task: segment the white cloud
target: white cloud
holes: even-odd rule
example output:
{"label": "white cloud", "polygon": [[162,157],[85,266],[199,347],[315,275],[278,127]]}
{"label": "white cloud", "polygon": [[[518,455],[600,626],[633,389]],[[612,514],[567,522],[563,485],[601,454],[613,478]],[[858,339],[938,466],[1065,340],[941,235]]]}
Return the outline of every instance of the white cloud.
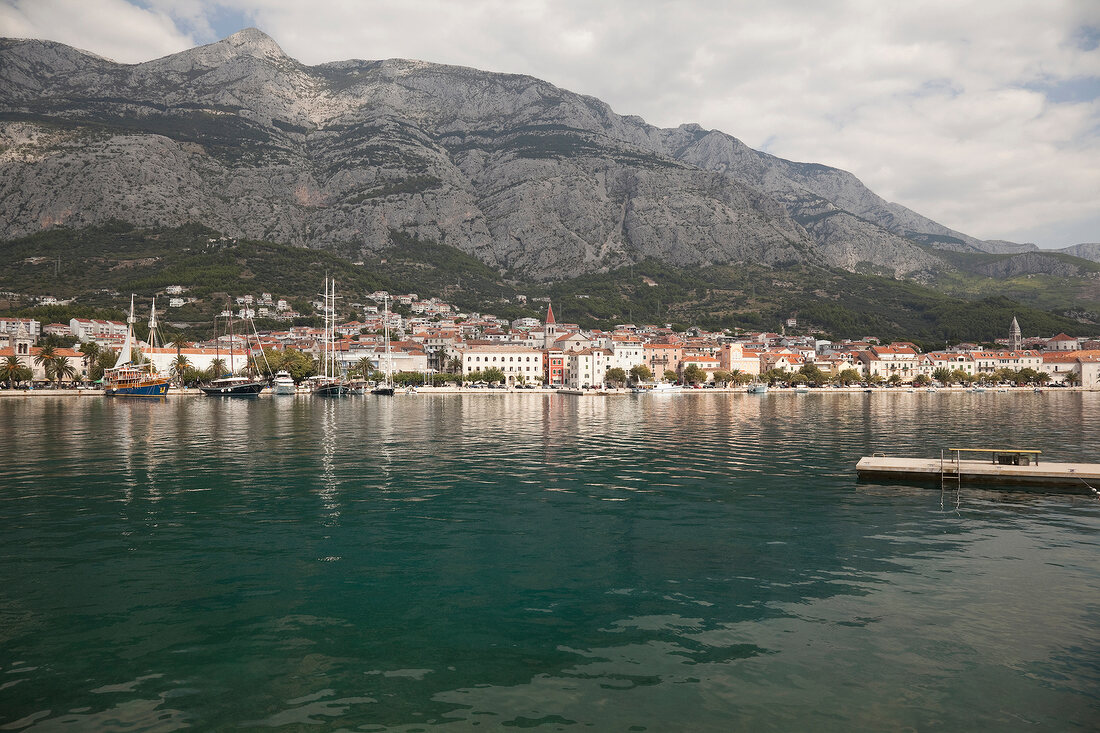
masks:
{"label": "white cloud", "polygon": [[[923,1],[904,4],[866,0],[758,2],[661,0],[335,0],[304,3],[299,0],[144,0],[145,10],[117,0],[83,2],[0,0],[0,24],[5,34],[46,36],[123,60],[149,58],[180,47],[187,37],[177,26],[208,42],[225,17],[246,18],[276,39],[289,54],[309,63],[354,58],[406,57],[537,76],[574,91],[598,96],[622,114],[638,114],[663,127],[691,121],[727,132],[782,157],[835,165],[853,172],[878,193],[963,232],[986,238],[1028,237],[1053,247],[1094,223],[1100,190],[1100,103],[1096,98],[1059,103],[1041,92],[1100,77],[1100,4],[1066,0]],[[16,20],[31,31],[7,31]]]}
{"label": "white cloud", "polygon": [[124,0],[0,0],[0,35],[7,37],[39,38],[57,41],[124,63],[136,63],[180,51],[196,44],[192,37],[179,31],[172,19],[165,13],[138,7]]}

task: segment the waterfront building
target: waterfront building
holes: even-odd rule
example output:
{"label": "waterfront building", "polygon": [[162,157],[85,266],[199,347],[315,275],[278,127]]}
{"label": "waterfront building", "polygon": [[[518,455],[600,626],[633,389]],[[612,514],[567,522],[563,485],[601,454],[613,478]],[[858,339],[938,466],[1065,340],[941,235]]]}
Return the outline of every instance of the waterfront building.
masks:
{"label": "waterfront building", "polygon": [[931,378],[933,373],[940,368],[945,368],[951,371],[961,371],[966,374],[976,374],[976,363],[971,353],[962,353],[947,351],[935,351],[919,355],[917,365],[916,374],[923,374]]}
{"label": "waterfront building", "polygon": [[545,351],[543,356],[545,367],[544,382],[549,385],[555,385],[560,386],[565,384],[565,353],[559,349],[552,348]]}
{"label": "waterfront building", "polygon": [[645,364],[644,347],[642,342],[632,337],[612,336],[609,340],[609,347],[611,354],[611,362],[608,368],[619,368],[628,374],[633,367]]}
{"label": "waterfront building", "polygon": [[683,350],[681,344],[661,343],[649,343],[644,345],[643,352],[645,363],[652,373],[655,380],[660,381],[663,377],[665,371],[670,371],[680,374],[679,365],[683,355]]}
{"label": "waterfront building", "polygon": [[142,345],[141,349],[142,355],[153,363],[157,371],[163,374],[169,374],[178,356],[186,357],[188,363],[192,368],[202,371],[209,370],[214,360],[220,357],[228,371],[231,363],[235,372],[239,372],[244,369],[248,362],[250,350],[238,347],[231,350],[225,347],[218,349],[211,347],[183,347],[178,349],[170,346],[160,347],[151,347]]}
{"label": "waterfront building", "polygon": [[[33,346],[33,341],[25,327],[17,330],[14,334],[9,336],[10,345],[0,349],[0,360],[13,356],[17,357],[20,364],[32,371],[32,382],[46,382],[46,363],[39,364],[35,363],[35,357],[40,353],[40,348]],[[66,357],[79,376],[87,370],[83,353],[69,348],[57,348],[53,350],[57,357]]]}
{"label": "waterfront building", "polygon": [[1042,357],[1042,370],[1051,376],[1050,383],[1055,384],[1068,384],[1069,374],[1075,374],[1078,386],[1096,388],[1100,387],[1100,351],[1095,350],[1059,351],[1043,352]]}
{"label": "waterfront building", "polygon": [[564,353],[565,369],[565,382],[567,386],[574,388],[594,387],[603,385],[612,355],[611,350],[592,347]]}
{"label": "waterfront building", "polygon": [[[887,380],[895,374],[899,376],[903,382],[910,382],[917,372],[919,356],[913,347],[900,344],[896,346],[883,346],[873,345],[869,349],[859,352],[859,359],[866,374],[869,378],[877,375]],[[973,360],[969,361],[971,374],[973,370]]]}
{"label": "waterfront building", "polygon": [[1018,370],[1026,368],[1041,370],[1043,366],[1043,356],[1041,352],[1033,350],[1001,350],[997,351],[971,351],[970,355],[974,361],[975,373],[992,373],[1003,368]]}
{"label": "waterfront building", "polygon": [[758,352],[746,353],[744,345],[737,342],[723,344],[716,354],[721,368],[732,373],[736,371],[757,376],[760,372],[760,361]]}
{"label": "waterfront building", "polygon": [[541,377],[545,372],[543,362],[543,351],[523,346],[503,344],[468,344],[465,348],[459,350],[461,355],[463,375],[483,371],[490,368],[500,369],[504,374],[508,384],[514,383],[517,377],[522,375],[527,382],[537,381],[535,377]]}

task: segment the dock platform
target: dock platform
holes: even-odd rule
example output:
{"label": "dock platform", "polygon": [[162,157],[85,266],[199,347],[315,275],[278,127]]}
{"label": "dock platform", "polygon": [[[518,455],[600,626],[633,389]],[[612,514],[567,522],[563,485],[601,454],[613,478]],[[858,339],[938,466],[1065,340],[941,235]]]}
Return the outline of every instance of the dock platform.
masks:
{"label": "dock platform", "polygon": [[[1030,450],[965,449],[950,449],[937,458],[918,458],[890,457],[880,454],[861,458],[855,467],[859,478],[935,483],[955,487],[964,484],[1009,484],[1068,489],[1083,493],[1094,493],[1094,489],[1100,489],[1100,464],[1048,462],[1038,460],[1039,451]],[[992,453],[992,460],[975,460],[962,458],[963,453]]]}

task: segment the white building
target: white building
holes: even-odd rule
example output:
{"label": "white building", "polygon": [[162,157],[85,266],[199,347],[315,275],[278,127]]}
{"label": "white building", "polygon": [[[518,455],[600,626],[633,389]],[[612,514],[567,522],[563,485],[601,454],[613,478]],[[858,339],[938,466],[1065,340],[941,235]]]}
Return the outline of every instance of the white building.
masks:
{"label": "white building", "polygon": [[74,337],[82,343],[95,342],[101,345],[108,343],[113,343],[125,337],[128,329],[125,323],[105,320],[73,318],[69,323],[70,330]]}
{"label": "white building", "polygon": [[518,377],[523,377],[523,381],[532,382],[543,375],[543,352],[529,347],[514,345],[486,345],[468,346],[460,351],[464,375],[492,368],[500,369],[504,374],[508,383],[514,383]]}
{"label": "white building", "polygon": [[565,385],[574,388],[579,388],[600,386],[604,384],[606,372],[611,363],[612,353],[611,349],[595,348],[587,348],[575,351],[568,351],[564,353],[565,368]]}
{"label": "white building", "polygon": [[644,346],[641,341],[631,341],[613,340],[610,346],[611,356],[611,362],[608,368],[620,368],[629,375],[631,369],[636,366],[645,365]]}
{"label": "white building", "polygon": [[[24,328],[29,338],[35,341],[40,337],[42,330],[42,326],[40,321],[33,319],[6,317],[0,317],[0,332],[8,333],[14,336],[19,332],[20,324]],[[125,326],[123,332],[125,335]]]}

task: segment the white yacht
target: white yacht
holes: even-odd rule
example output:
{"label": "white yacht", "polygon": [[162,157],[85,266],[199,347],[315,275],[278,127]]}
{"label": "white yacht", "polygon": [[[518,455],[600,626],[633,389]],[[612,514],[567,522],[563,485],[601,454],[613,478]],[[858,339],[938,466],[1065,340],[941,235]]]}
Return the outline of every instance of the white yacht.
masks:
{"label": "white yacht", "polygon": [[295,384],[289,372],[282,370],[275,374],[273,385],[273,393],[277,395],[293,395],[296,391]]}

